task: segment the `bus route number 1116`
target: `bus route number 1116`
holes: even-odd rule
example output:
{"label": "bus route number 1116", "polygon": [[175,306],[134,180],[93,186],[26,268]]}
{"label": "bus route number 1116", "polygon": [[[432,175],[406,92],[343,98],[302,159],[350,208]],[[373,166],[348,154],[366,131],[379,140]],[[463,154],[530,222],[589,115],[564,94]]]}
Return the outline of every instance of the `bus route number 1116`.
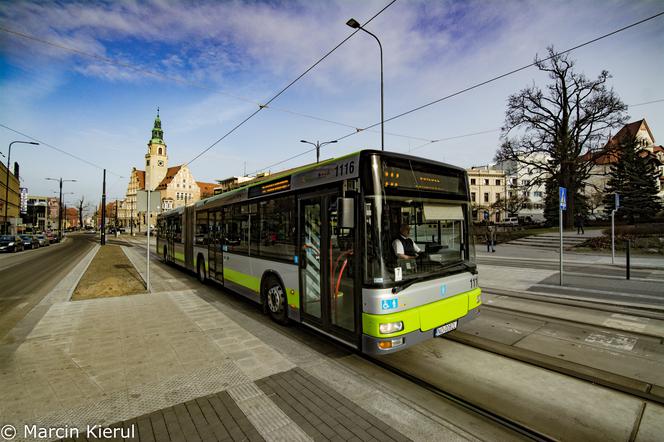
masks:
{"label": "bus route number 1116", "polygon": [[356,161],[352,160],[347,162],[336,165],[334,169],[336,177],[342,177],[346,176],[353,175],[355,171],[355,162]]}

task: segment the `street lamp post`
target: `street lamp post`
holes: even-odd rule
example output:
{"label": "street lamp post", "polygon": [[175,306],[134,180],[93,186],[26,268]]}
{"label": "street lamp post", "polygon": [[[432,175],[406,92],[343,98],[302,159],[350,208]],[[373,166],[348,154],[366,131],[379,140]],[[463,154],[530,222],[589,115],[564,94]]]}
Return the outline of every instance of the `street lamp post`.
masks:
{"label": "street lamp post", "polygon": [[[53,193],[58,194],[60,195],[60,199],[59,214],[58,216],[60,216],[60,210],[64,205],[64,221],[65,227],[66,229],[67,219],[67,210],[66,203],[62,200],[68,195],[75,195],[75,193],[73,192],[64,192],[60,191],[53,191]],[[61,226],[59,226],[59,231],[61,228]]]}
{"label": "street lamp post", "polygon": [[315,143],[304,140],[300,140],[301,144],[302,143],[310,144],[316,147],[316,163],[320,162],[319,161],[320,153],[320,148],[325,145],[330,144],[337,143],[337,140],[334,140],[326,142],[321,143],[318,141]]}
{"label": "street lamp post", "polygon": [[6,183],[5,199],[4,222],[4,233],[7,234],[9,233],[8,212],[8,204],[9,206],[8,196],[9,180],[10,168],[11,148],[13,144],[21,144],[40,145],[36,142],[26,141],[14,141],[9,144],[7,159]]}
{"label": "street lamp post", "polygon": [[75,182],[78,180],[64,180],[61,178],[57,179],[53,178],[45,178],[46,180],[59,181],[59,196],[58,227],[58,239],[61,240],[62,238],[62,190],[63,182]]}
{"label": "street lamp post", "polygon": [[382,45],[380,41],[377,36],[364,28],[360,24],[360,23],[353,18],[352,18],[347,21],[347,25],[352,28],[361,30],[375,38],[378,43],[380,52],[380,73],[381,81],[380,79],[381,99],[381,150],[385,151],[384,150],[384,93],[383,70],[383,54]]}

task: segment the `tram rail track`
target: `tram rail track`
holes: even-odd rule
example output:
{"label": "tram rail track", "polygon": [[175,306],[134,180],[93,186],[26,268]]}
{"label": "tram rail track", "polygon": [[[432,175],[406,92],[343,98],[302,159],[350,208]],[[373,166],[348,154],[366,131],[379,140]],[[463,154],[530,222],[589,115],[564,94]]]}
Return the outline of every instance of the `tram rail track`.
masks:
{"label": "tram rail track", "polygon": [[[522,348],[457,330],[444,336],[444,337],[455,342],[566,375],[650,401],[664,405],[664,390],[661,386],[615,373]],[[664,313],[647,309],[635,308],[627,308],[620,306],[597,305],[586,301],[547,299],[537,296],[499,290],[487,290],[485,293],[559,305],[576,307],[614,313],[638,315],[643,318],[664,320]],[[481,309],[507,312],[531,319],[540,320],[552,323],[568,324],[582,328],[587,327],[610,333],[619,333],[632,336],[658,340],[664,344],[664,337],[660,334],[656,334],[635,330],[627,330],[544,314],[523,311],[513,308],[484,303]],[[656,386],[657,393],[653,394]]]}
{"label": "tram rail track", "polygon": [[[541,313],[520,310],[516,308],[505,306],[501,306],[494,303],[484,303],[481,309],[507,312],[531,319],[540,320],[553,323],[558,323],[571,325],[579,327],[590,327],[611,333],[621,333],[641,337],[659,340],[661,344],[664,343],[664,336],[660,334],[609,326],[603,324],[599,324],[572,319]],[[664,315],[642,311],[635,311],[627,309],[613,309],[602,307],[595,308],[593,305],[584,305],[577,303],[555,302],[539,299],[536,297],[526,297],[506,295],[490,292],[484,292],[492,295],[505,296],[536,301],[537,302],[576,307],[586,309],[590,309],[608,313],[614,313],[635,316],[639,318],[652,319],[664,321]]]}
{"label": "tram rail track", "polygon": [[385,362],[365,354],[358,353],[359,356],[389,372],[409,381],[416,385],[429,391],[464,409],[472,412],[513,431],[517,434],[531,440],[545,442],[558,440],[551,436],[541,432],[536,429],[512,419],[488,408],[477,404],[468,399],[447,391],[433,384]]}
{"label": "tram rail track", "polygon": [[614,390],[664,405],[664,397],[652,393],[654,384],[638,380],[592,367],[512,346],[461,332],[454,332],[445,336],[446,339],[515,360],[596,384]]}

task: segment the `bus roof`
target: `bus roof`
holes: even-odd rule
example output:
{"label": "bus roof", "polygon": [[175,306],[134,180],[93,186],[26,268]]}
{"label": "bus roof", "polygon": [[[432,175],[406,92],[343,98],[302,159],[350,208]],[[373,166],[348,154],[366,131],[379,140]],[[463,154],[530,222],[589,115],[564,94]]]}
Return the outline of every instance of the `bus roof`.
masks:
{"label": "bus roof", "polygon": [[[256,185],[263,182],[277,180],[312,169],[343,160],[350,157],[362,155],[378,154],[385,157],[415,161],[425,161],[429,164],[437,166],[443,167],[465,173],[465,169],[460,167],[432,160],[405,154],[376,150],[366,149],[347,154],[340,157],[332,158],[316,163],[311,163],[282,171],[262,177],[253,179],[242,184],[242,186],[232,190],[203,199],[193,204],[194,207],[199,208],[217,201],[238,196],[243,192]],[[175,208],[161,214],[166,216],[182,212],[183,208]]]}

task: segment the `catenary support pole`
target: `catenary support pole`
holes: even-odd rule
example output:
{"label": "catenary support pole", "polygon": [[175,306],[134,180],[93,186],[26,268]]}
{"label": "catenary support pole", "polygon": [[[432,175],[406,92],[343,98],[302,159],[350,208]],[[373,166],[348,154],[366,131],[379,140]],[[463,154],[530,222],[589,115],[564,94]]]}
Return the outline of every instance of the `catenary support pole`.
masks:
{"label": "catenary support pole", "polygon": [[614,223],[615,215],[615,210],[612,210],[611,215],[611,246],[612,264],[615,264],[615,221]]}
{"label": "catenary support pole", "polygon": [[630,281],[630,241],[629,239],[625,241],[626,249],[626,279]]}
{"label": "catenary support pole", "polygon": [[58,223],[58,238],[60,242],[62,239],[62,209],[63,205],[62,200],[62,178],[60,178],[59,183],[59,202]]}
{"label": "catenary support pole", "polygon": [[147,242],[146,265],[146,289],[149,294],[151,290],[150,285],[150,239],[151,233],[150,218],[151,214],[150,209],[150,198],[151,192],[148,187],[147,196]]}
{"label": "catenary support pole", "polygon": [[100,243],[102,246],[106,244],[106,231],[105,233],[106,227],[105,223],[106,213],[106,168],[103,171],[103,181],[102,198],[101,221],[101,238]]}

